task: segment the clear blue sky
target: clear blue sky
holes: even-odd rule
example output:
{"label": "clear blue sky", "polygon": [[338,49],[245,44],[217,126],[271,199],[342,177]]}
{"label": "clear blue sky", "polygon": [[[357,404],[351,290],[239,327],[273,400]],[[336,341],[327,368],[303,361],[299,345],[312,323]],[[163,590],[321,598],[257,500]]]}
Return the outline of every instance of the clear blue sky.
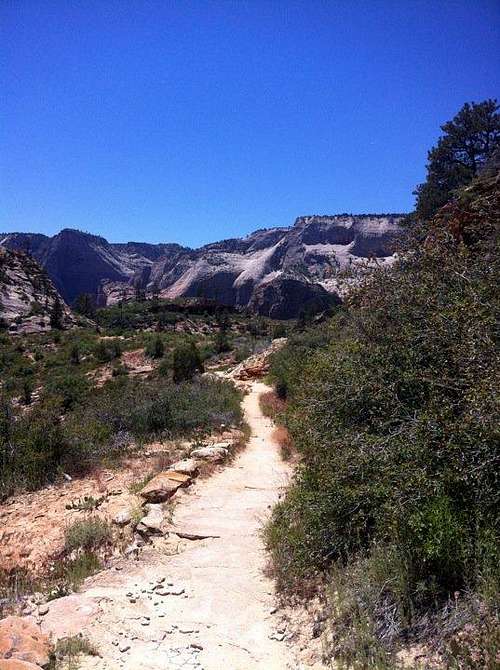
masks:
{"label": "clear blue sky", "polygon": [[261,227],[291,224],[297,215],[315,213],[404,211],[412,208],[414,186],[423,179],[426,153],[439,134],[439,125],[452,117],[464,102],[500,96],[500,0],[250,0],[1,0],[0,127],[0,231],[56,232],[66,226],[101,234],[113,241],[175,241],[191,245],[244,234]]}

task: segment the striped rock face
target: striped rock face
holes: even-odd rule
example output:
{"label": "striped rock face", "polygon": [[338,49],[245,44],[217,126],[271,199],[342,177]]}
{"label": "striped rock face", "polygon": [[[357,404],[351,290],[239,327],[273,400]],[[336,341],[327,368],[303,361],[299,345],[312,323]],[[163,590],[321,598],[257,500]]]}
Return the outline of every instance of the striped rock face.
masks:
{"label": "striped rock face", "polygon": [[19,233],[0,236],[0,246],[17,249],[30,248],[30,252],[44,267],[63,297],[71,304],[79,293],[96,294],[101,305],[111,305],[121,300],[134,299],[136,288],[152,293],[153,289],[163,298],[201,298],[232,306],[248,307],[257,314],[282,318],[295,318],[308,302],[318,304],[320,309],[328,305],[328,296],[339,292],[338,273],[346,268],[367,262],[390,263],[394,260],[394,243],[400,232],[401,214],[374,214],[358,215],[343,214],[331,216],[318,215],[299,217],[293,226],[258,230],[244,238],[229,239],[192,249],[173,244],[113,244],[103,238],[68,229],[51,238],[41,235]]}

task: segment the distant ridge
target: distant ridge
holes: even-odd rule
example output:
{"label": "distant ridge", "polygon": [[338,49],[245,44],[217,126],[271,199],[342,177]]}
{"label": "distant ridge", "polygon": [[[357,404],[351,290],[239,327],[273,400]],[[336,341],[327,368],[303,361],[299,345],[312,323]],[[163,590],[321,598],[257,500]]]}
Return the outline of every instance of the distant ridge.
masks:
{"label": "distant ridge", "polygon": [[141,242],[111,243],[101,236],[67,228],[52,237],[34,233],[9,233],[0,235],[0,245],[28,252],[44,266],[56,287],[70,305],[80,293],[89,293],[99,297],[101,304],[110,304],[120,299],[131,298],[137,289],[157,292],[165,298],[190,297],[206,297],[234,307],[248,307],[257,313],[280,318],[294,317],[308,302],[323,305],[335,299],[338,270],[367,259],[375,259],[388,264],[393,260],[393,243],[400,233],[400,223],[406,214],[344,214],[299,216],[292,226],[257,230],[243,238],[233,238],[211,243],[194,250],[175,243],[150,244]]}

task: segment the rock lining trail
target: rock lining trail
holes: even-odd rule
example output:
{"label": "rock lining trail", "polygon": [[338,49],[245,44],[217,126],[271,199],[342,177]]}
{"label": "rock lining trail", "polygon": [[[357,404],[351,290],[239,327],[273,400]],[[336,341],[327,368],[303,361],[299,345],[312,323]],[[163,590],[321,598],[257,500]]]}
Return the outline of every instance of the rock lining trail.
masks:
{"label": "rock lining trail", "polygon": [[[117,668],[140,670],[168,670],[176,668],[194,668],[198,670],[253,670],[287,670],[298,667],[287,644],[285,631],[280,628],[274,612],[273,582],[263,574],[267,559],[261,537],[262,524],[289,479],[289,467],[281,460],[278,448],[271,440],[273,422],[263,416],[259,406],[259,395],[269,388],[259,382],[253,382],[243,402],[245,418],[252,430],[248,445],[233,461],[207,479],[198,481],[182,495],[174,511],[172,533],[144,549],[136,561],[128,559],[88,580],[80,593],[50,602],[42,621],[42,630],[52,632],[56,638],[82,633],[99,648],[100,657],[83,657],[80,669],[107,670]],[[181,540],[175,531],[185,536]],[[204,538],[191,540],[186,537]]]}

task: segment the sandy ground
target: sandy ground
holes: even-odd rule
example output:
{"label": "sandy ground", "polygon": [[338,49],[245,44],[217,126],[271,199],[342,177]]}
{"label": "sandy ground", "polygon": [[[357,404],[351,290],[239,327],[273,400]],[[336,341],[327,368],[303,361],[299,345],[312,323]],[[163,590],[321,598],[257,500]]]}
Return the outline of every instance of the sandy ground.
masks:
{"label": "sandy ground", "polygon": [[101,653],[101,657],[84,657],[81,669],[107,670],[114,668],[141,670],[192,668],[207,670],[281,670],[298,668],[274,610],[273,582],[263,574],[267,559],[260,534],[263,522],[289,479],[289,468],[279,457],[278,448],[270,440],[274,424],[260,413],[258,397],[267,387],[255,381],[244,401],[245,415],[252,431],[249,443],[231,464],[207,479],[199,481],[184,494],[176,507],[172,523],[176,530],[199,536],[214,536],[199,540],[181,540],[172,532],[167,539],[161,538],[141,553],[136,561],[129,559],[87,581],[80,593],[50,602],[41,627],[59,637],[82,633],[95,643]]}

